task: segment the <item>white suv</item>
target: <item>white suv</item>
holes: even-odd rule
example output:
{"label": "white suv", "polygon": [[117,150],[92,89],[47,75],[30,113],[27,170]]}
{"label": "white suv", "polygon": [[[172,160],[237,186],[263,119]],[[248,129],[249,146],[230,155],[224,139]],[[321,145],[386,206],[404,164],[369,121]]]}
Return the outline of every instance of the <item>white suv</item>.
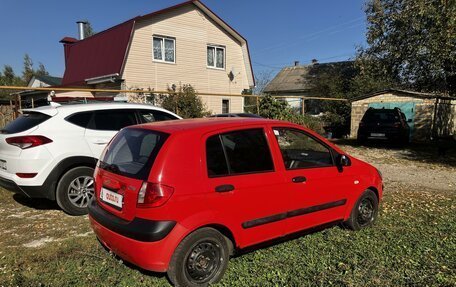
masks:
{"label": "white suv", "polygon": [[67,213],[73,215],[87,214],[87,205],[94,192],[93,180],[92,176],[98,159],[105,146],[118,131],[125,126],[156,121],[181,119],[180,117],[166,110],[149,105],[118,103],[96,103],[59,106],[49,106],[33,109],[23,110],[23,114],[0,131],[0,185],[6,189],[24,194],[32,198],[45,198],[57,201],[58,205]]}

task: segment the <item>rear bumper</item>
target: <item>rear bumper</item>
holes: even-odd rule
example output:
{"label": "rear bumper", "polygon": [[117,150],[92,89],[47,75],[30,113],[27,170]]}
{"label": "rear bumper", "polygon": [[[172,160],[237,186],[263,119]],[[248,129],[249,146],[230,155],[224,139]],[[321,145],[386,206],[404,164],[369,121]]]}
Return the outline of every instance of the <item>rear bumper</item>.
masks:
{"label": "rear bumper", "polygon": [[49,198],[47,194],[46,186],[20,186],[12,180],[5,178],[0,176],[0,186],[9,191],[20,194],[24,195],[31,198]]}
{"label": "rear bumper", "polygon": [[[389,131],[391,130],[385,131],[377,131],[379,132],[374,131],[370,131],[360,130],[359,132],[358,130],[357,138],[359,139],[363,139],[384,140],[404,140],[408,139],[408,133],[405,131],[400,130],[396,131]],[[373,133],[380,134],[385,134],[382,136],[374,136],[370,135]]]}
{"label": "rear bumper", "polygon": [[3,188],[12,192],[18,193],[22,193],[23,195],[23,192],[15,182],[11,180],[1,177],[0,178],[0,186]]}
{"label": "rear bumper", "polygon": [[185,228],[173,221],[155,221],[136,218],[132,221],[128,222],[122,220],[105,211],[93,199],[89,205],[89,217],[92,228],[100,241],[111,251],[126,261],[145,269],[157,272],[165,272],[168,268],[169,262],[174,251],[177,246],[186,232]]}
{"label": "rear bumper", "polygon": [[123,236],[139,241],[148,242],[152,242],[161,240],[169,234],[176,224],[176,221],[157,221],[138,218],[134,218],[132,221],[128,222],[117,217],[106,211],[98,205],[97,200],[92,200],[89,204],[88,208],[90,216],[103,226]]}

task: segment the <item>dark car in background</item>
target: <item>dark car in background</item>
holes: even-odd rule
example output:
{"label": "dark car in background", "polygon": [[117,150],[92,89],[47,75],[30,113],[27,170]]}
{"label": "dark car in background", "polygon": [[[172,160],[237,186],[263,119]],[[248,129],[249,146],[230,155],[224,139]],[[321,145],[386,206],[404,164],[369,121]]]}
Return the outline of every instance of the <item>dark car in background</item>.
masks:
{"label": "dark car in background", "polygon": [[247,113],[221,113],[223,114],[218,114],[210,116],[211,117],[235,117],[252,118],[263,118],[260,116],[255,114]]}
{"label": "dark car in background", "polygon": [[410,128],[404,113],[398,108],[389,109],[383,108],[379,109],[369,108],[364,115],[359,125],[357,137],[358,141],[362,143],[366,142],[368,140],[381,140],[393,143],[402,144],[408,143],[410,138]]}

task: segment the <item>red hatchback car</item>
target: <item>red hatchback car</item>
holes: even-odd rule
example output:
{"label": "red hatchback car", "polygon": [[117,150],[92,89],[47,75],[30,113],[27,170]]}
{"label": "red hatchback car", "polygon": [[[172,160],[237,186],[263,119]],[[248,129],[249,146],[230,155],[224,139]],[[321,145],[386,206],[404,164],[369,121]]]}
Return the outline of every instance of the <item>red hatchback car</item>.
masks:
{"label": "red hatchback car", "polygon": [[314,132],[295,124],[275,120],[240,118],[211,118],[152,123],[125,128],[116,135],[105,150],[95,172],[96,198],[88,205],[91,225],[102,244],[125,260],[148,270],[167,273],[172,283],[181,286],[202,286],[219,281],[227,268],[229,256],[236,250],[324,224],[342,222],[348,227],[355,230],[370,226],[377,216],[379,202],[382,197],[382,179],[378,170],[370,165],[350,156]]}

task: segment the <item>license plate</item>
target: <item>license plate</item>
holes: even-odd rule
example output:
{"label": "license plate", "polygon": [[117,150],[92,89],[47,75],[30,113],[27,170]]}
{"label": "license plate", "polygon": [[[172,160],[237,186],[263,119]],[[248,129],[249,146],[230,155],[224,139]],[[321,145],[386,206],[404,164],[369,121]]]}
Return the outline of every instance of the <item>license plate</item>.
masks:
{"label": "license plate", "polygon": [[5,170],[7,170],[7,162],[3,160],[0,160],[0,169]]}
{"label": "license plate", "polygon": [[117,193],[116,193],[102,187],[100,195],[101,200],[105,202],[113,205],[117,207],[122,208],[123,202],[123,196]]}
{"label": "license plate", "polygon": [[374,137],[383,137],[386,135],[383,133],[371,133],[371,136]]}

